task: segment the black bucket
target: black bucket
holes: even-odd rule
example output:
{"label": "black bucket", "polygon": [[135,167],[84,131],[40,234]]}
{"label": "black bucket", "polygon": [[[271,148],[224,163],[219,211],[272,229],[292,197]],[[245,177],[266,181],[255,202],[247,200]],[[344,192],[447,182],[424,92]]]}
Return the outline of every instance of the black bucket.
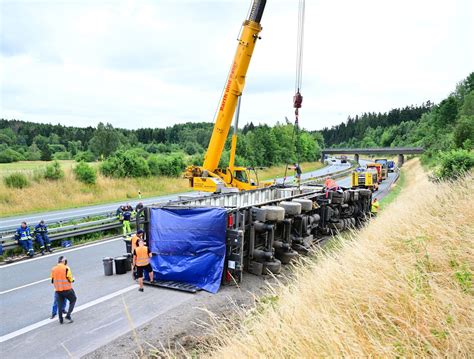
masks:
{"label": "black bucket", "polygon": [[118,257],[115,257],[114,262],[115,260],[115,270],[116,274],[126,274],[127,270],[127,258],[122,256]]}
{"label": "black bucket", "polygon": [[104,257],[103,260],[104,270],[104,274],[105,276],[109,276],[113,275],[113,258],[109,257]]}
{"label": "black bucket", "polygon": [[122,256],[126,258],[126,271],[130,271],[131,270],[132,262],[132,255],[129,253],[125,254]]}

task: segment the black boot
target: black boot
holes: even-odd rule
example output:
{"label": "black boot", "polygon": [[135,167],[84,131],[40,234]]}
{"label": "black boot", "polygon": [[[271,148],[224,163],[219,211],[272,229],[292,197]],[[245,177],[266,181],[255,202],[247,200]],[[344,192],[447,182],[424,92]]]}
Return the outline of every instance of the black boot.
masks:
{"label": "black boot", "polygon": [[48,245],[46,250],[51,253],[53,252],[53,251],[50,246],[49,247]]}

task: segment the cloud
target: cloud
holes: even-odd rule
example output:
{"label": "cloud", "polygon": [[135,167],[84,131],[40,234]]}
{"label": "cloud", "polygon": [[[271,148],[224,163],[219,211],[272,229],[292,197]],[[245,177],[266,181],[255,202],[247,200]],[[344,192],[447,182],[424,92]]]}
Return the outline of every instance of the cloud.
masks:
{"label": "cloud", "polygon": [[[0,59],[1,69],[0,116],[30,121],[61,123],[67,125],[95,126],[99,121],[112,123],[116,127],[161,127],[189,121],[212,121],[236,46],[238,31],[250,3],[238,1],[98,1],[28,1],[2,2]],[[301,123],[305,128],[318,129],[344,121],[348,116],[364,112],[383,111],[428,100],[440,101],[473,69],[474,57],[472,38],[474,31],[472,2],[468,0],[379,2],[374,0],[325,2],[307,0],[304,54]],[[268,1],[262,21],[263,30],[248,71],[241,112],[241,123],[249,122],[273,124],[292,116],[296,49],[297,6],[294,1]]]}

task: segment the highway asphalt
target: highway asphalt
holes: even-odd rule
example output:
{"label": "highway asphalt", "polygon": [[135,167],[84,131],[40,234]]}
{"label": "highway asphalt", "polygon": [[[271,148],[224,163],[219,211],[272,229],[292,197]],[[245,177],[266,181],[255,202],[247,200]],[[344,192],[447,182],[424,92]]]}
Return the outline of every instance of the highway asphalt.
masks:
{"label": "highway asphalt", "polygon": [[[106,256],[116,257],[125,254],[125,243],[119,238],[65,250],[60,253],[66,255],[76,280],[74,286],[78,299],[73,316],[75,323],[60,325],[57,319],[49,320],[53,298],[53,288],[49,280],[50,269],[56,264],[58,253],[0,266],[0,357],[5,358],[56,358],[79,357],[88,353],[172,309],[189,306],[195,296],[211,295],[205,292],[194,294],[156,288],[146,288],[144,293],[140,293],[129,272],[123,275],[104,276],[102,258]],[[383,193],[393,182],[396,174],[389,174],[389,180],[382,183],[379,193]],[[341,186],[346,185],[347,178],[338,180]]]}
{"label": "highway asphalt", "polygon": [[[146,205],[177,199],[181,195],[187,194],[188,192],[176,194],[155,197],[138,200],[124,201],[98,205],[40,213],[20,215],[2,218],[0,221],[0,233],[13,230],[19,226],[21,221],[25,221],[30,225],[34,225],[43,219],[48,224],[60,222],[65,222],[73,219],[82,218],[89,216],[104,215],[114,213],[119,206],[128,202],[135,207],[138,202],[142,202]],[[304,167],[302,178],[304,179],[317,176],[321,176],[335,172],[350,166],[349,164],[343,164],[336,162],[318,170],[308,172],[304,172]],[[287,176],[286,183],[293,181],[293,176]],[[294,171],[288,169],[288,174],[293,174]],[[283,182],[283,179],[277,179],[278,182]]]}

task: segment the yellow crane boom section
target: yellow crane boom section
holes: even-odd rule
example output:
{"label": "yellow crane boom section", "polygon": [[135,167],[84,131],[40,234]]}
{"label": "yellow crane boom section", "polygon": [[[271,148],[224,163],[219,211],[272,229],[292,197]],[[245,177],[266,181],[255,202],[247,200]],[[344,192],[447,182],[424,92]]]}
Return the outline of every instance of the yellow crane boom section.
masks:
{"label": "yellow crane boom section", "polygon": [[245,78],[258,36],[262,28],[260,24],[251,20],[247,20],[243,23],[243,27],[236,52],[229,74],[225,88],[220,103],[214,128],[204,160],[203,168],[211,172],[217,169],[224,147],[235,111],[237,104],[238,97],[241,95],[245,85]]}

